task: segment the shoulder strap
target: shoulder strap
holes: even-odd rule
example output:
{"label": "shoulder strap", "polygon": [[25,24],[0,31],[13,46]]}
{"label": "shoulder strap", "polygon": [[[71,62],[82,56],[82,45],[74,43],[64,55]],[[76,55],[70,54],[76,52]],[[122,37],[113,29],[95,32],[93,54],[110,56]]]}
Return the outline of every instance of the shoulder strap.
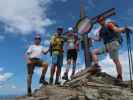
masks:
{"label": "shoulder strap", "polygon": [[[121,34],[118,33],[118,35],[115,31],[114,33],[113,30],[108,29],[107,31],[110,33],[112,33],[113,32],[115,36],[116,40],[121,44],[119,45],[122,45],[123,39],[121,35]],[[112,21],[114,22],[108,22],[113,24],[118,27],[119,27],[116,22]],[[108,28],[108,27],[107,26],[107,28]]]}

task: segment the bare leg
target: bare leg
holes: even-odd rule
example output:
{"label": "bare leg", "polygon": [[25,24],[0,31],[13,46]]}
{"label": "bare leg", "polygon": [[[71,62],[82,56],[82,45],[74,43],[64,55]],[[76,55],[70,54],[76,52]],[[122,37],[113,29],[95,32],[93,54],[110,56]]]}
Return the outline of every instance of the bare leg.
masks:
{"label": "bare leg", "polygon": [[71,77],[75,74],[76,66],[76,61],[72,60],[74,61],[72,61],[73,65]]}
{"label": "bare leg", "polygon": [[114,64],[115,63],[118,76],[117,78],[121,80],[122,80],[122,66],[119,60],[119,58],[117,59],[113,59]]}
{"label": "bare leg", "polygon": [[57,68],[56,73],[56,77],[55,84],[58,84],[59,83],[59,79],[61,72],[61,66],[58,65]]}
{"label": "bare leg", "polygon": [[27,78],[27,90],[28,96],[31,96],[32,94],[31,83],[32,85],[32,77],[34,69],[34,67],[33,63],[29,60],[27,66],[28,75]]}
{"label": "bare leg", "polygon": [[28,87],[27,88],[27,92],[28,96],[31,96],[32,94],[31,83],[32,85],[32,74],[28,74],[27,79],[27,83]]}
{"label": "bare leg", "polygon": [[94,62],[94,64],[98,64],[98,59],[97,54],[99,53],[99,49],[95,49],[93,53],[92,54],[92,59]]}
{"label": "bare leg", "polygon": [[56,65],[54,63],[51,68],[51,72],[50,75],[51,73],[50,78],[50,84],[53,84],[53,78],[55,71]]}
{"label": "bare leg", "polygon": [[66,73],[68,75],[71,63],[71,59],[70,58],[67,62],[67,66],[65,74]]}
{"label": "bare leg", "polygon": [[68,75],[70,67],[71,61],[71,60],[70,58],[67,62],[66,70],[62,78],[65,80],[68,80]]}
{"label": "bare leg", "polygon": [[45,80],[45,75],[47,71],[48,65],[47,63],[43,63],[42,67],[42,71],[40,79],[40,83],[43,83]]}

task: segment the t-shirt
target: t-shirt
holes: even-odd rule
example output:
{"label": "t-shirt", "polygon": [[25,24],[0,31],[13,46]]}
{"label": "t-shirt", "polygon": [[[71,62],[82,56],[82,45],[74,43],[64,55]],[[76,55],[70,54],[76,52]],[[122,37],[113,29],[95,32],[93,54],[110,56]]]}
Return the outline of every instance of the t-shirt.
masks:
{"label": "t-shirt", "polygon": [[51,40],[52,50],[53,51],[57,51],[62,52],[63,50],[63,46],[64,40],[62,36],[53,36]]}
{"label": "t-shirt", "polygon": [[43,54],[43,53],[47,51],[42,45],[34,45],[36,44],[29,46],[29,47],[26,53],[27,53],[28,57],[31,58],[37,58],[41,59]]}
{"label": "t-shirt", "polygon": [[67,49],[78,49],[79,45],[78,39],[78,35],[79,34],[75,33],[70,34],[72,33],[67,33]]}
{"label": "t-shirt", "polygon": [[69,45],[69,49],[75,49],[75,46],[74,42],[75,44],[74,36],[70,36],[68,40],[69,44],[67,45]]}

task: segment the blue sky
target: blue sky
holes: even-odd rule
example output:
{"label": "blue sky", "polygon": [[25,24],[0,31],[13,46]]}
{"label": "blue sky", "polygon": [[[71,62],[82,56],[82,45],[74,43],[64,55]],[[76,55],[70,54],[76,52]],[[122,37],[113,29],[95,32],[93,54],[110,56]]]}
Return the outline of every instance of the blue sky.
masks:
{"label": "blue sky", "polygon": [[[49,39],[52,35],[58,26],[63,26],[66,31],[68,27],[69,27],[73,26],[79,18],[79,8],[80,4],[79,0],[18,0],[0,0],[0,55],[0,95],[7,94],[22,94],[26,92],[26,64],[24,56],[24,54],[29,45],[32,43],[34,35],[34,31],[39,31],[42,35],[43,39],[42,43],[47,47],[49,44]],[[112,17],[112,19],[117,21],[117,23],[121,26],[128,24],[133,27],[133,5],[132,7],[133,1],[131,0],[84,0],[87,16],[92,17],[98,14],[103,11],[111,8],[114,7],[116,8],[116,15]],[[126,46],[125,42],[125,39],[122,48],[121,46],[120,54],[120,58],[123,66],[124,74],[124,79],[129,79],[128,72],[128,67],[127,50]],[[112,67],[113,65],[112,61],[110,60],[108,56],[101,56],[102,59],[100,59],[100,64],[103,65],[103,70],[107,72],[112,75],[116,75],[115,71],[115,67]],[[33,79],[33,88],[35,88],[39,86],[38,81],[40,72],[36,69]],[[82,49],[79,55],[82,57],[78,58],[79,69],[81,69],[81,66],[84,65],[83,60]],[[49,54],[43,57],[43,59],[49,62],[49,67],[50,69],[51,59],[49,55]],[[94,43],[94,44],[93,48],[98,47],[103,45],[100,43]],[[95,34],[95,30],[93,30],[91,34]],[[48,70],[47,77],[48,78],[49,76],[49,72]],[[66,63],[65,59],[64,58],[64,63]]]}

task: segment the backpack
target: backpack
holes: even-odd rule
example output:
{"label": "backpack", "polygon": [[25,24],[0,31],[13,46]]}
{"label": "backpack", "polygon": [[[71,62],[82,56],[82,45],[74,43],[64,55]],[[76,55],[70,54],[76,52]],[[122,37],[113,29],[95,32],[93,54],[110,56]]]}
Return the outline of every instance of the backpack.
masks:
{"label": "backpack", "polygon": [[53,38],[50,46],[52,50],[50,51],[57,51],[62,52],[63,50],[63,38],[60,36],[54,36]]}
{"label": "backpack", "polygon": [[[115,38],[119,43],[121,46],[123,42],[123,38],[121,34],[121,33],[115,33]],[[107,23],[111,23],[118,27],[119,27],[117,23],[116,25],[116,22],[112,21]],[[108,30],[111,32],[112,32],[112,30]]]}
{"label": "backpack", "polygon": [[[67,34],[67,49],[76,49],[76,51],[79,47],[78,38],[78,33],[74,32],[72,35],[69,31]],[[72,39],[73,37],[73,41]]]}
{"label": "backpack", "polygon": [[101,28],[100,33],[100,37],[102,37],[105,44],[110,42],[114,40],[118,41],[120,45],[122,44],[123,40],[121,33],[117,33],[107,27],[108,24],[111,23],[118,27],[120,27],[114,22],[108,22],[106,26]]}

